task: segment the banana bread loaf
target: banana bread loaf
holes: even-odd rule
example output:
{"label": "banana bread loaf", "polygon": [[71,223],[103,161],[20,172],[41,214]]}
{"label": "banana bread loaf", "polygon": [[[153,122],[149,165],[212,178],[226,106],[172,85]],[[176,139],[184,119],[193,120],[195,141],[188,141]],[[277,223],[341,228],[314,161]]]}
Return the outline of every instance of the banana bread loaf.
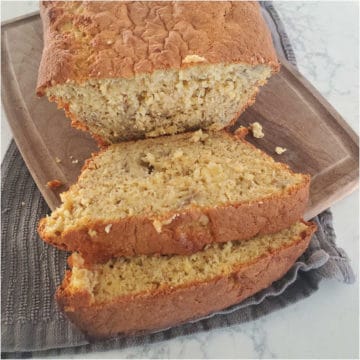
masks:
{"label": "banana bread loaf", "polygon": [[208,243],[247,239],[257,234],[273,233],[288,227],[301,218],[307,204],[310,180],[308,175],[293,173],[286,165],[279,163],[244,140],[242,130],[233,135],[224,131],[204,133],[200,130],[195,132],[115,144],[110,146],[88,160],[77,182],[61,195],[63,204],[50,215],[39,222],[39,233],[42,238],[61,249],[80,252],[87,262],[105,261],[112,257],[140,254],[188,254],[201,250]]}
{"label": "banana bread loaf", "polygon": [[119,258],[102,265],[98,264],[85,268],[83,259],[75,253],[69,261],[72,266],[72,271],[68,271],[63,282],[56,295],[60,307],[77,326],[91,337],[103,338],[122,333],[132,333],[145,330],[162,329],[197,318],[222,309],[239,302],[270,285],[274,281],[282,277],[305,250],[316,227],[314,224],[299,222],[276,234],[259,236],[246,241],[209,245],[205,250],[189,256],[184,255],[164,256],[139,256],[132,258]]}
{"label": "banana bread loaf", "polygon": [[75,127],[90,131],[102,143],[113,143],[122,140],[172,134],[201,128],[219,130],[232,123],[246,107],[254,101],[258,89],[279,66],[268,29],[261,15],[259,5],[255,2],[136,2],[46,1],[41,3],[41,13],[44,29],[44,48],[39,71],[37,91],[38,95],[45,95],[64,109]]}

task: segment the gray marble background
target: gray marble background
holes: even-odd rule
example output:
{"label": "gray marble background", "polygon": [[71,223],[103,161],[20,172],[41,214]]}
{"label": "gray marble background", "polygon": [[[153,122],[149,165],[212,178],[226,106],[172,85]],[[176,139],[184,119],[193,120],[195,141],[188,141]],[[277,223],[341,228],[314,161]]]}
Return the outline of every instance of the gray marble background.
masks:
{"label": "gray marble background", "polygon": [[[359,309],[358,304],[359,294],[358,281],[353,285],[349,286],[332,281],[323,281],[318,292],[301,302],[253,322],[214,331],[174,339],[164,342],[104,353],[86,354],[87,358],[249,358],[358,358],[359,348]],[[290,1],[276,1],[275,6],[283,21],[295,51],[300,72],[305,75],[355,130],[359,130],[359,3],[355,1]],[[357,191],[332,207],[338,244],[345,249],[352,261],[356,276],[358,279],[359,227],[359,195]],[[36,10],[38,6],[38,1],[15,2],[1,1],[2,21]],[[1,131],[1,156],[3,156],[12,137],[2,110]]]}

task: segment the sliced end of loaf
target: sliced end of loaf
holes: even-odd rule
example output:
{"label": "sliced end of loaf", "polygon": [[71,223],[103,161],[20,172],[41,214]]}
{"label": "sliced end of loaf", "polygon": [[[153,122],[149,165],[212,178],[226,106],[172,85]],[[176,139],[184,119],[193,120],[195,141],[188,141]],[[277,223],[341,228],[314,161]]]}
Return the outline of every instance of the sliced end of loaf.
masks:
{"label": "sliced end of loaf", "polygon": [[[306,175],[293,173],[286,165],[276,162],[269,156],[252,146],[237,135],[233,136],[225,132],[206,133],[198,132],[112,145],[88,161],[76,184],[61,196],[63,204],[48,217],[40,221],[39,232],[42,238],[64,249],[80,252],[87,257],[104,255],[103,260],[112,256],[129,255],[139,253],[148,254],[152,253],[183,254],[199,250],[209,242],[249,238],[258,233],[275,232],[287,227],[301,217],[307,202],[310,178]],[[151,240],[149,245],[142,241],[143,236]]]}
{"label": "sliced end of loaf", "polygon": [[210,245],[204,250],[190,256],[139,256],[132,258],[119,258],[102,265],[85,266],[82,258],[75,253],[71,259],[72,271],[68,273],[57,293],[57,298],[62,308],[72,320],[86,332],[95,336],[107,336],[122,332],[130,332],[160,328],[176,324],[198,316],[202,316],[238,302],[269,285],[283,275],[306,248],[316,227],[315,224],[298,222],[289,228],[273,235],[258,236],[246,241],[239,241]]}
{"label": "sliced end of loaf", "polygon": [[112,142],[124,139],[155,136],[197,129],[222,128],[227,125],[251,102],[259,86],[263,84],[272,72],[278,71],[279,65],[270,32],[262,16],[259,4],[255,2],[144,2],[98,2],[75,1],[71,2],[41,2],[40,10],[44,28],[44,47],[39,71],[37,91],[39,95],[47,95],[65,109],[75,125],[89,130],[104,142]]}
{"label": "sliced end of loaf", "polygon": [[217,130],[224,128],[237,119],[240,113],[253,101],[259,86],[265,83],[273,70],[271,66],[265,65],[252,66],[243,64],[217,65],[199,65],[177,70],[156,71],[151,74],[139,74],[130,79],[122,78],[92,79],[82,83],[70,82],[50,87],[45,91],[50,100],[57,102],[60,107],[64,107],[68,116],[73,120],[73,125],[83,130],[88,130],[103,143],[114,143],[124,140],[135,139],[170,134],[174,134],[199,128]]}

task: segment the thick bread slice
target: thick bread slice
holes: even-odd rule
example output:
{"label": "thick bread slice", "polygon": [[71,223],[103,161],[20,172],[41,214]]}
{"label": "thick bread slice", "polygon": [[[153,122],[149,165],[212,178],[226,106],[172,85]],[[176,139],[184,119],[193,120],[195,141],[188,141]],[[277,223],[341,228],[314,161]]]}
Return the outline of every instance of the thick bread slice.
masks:
{"label": "thick bread slice", "polygon": [[310,178],[306,175],[293,173],[285,164],[275,162],[272,158],[242,139],[242,130],[239,136],[223,132],[206,133],[198,132],[117,144],[107,148],[87,162],[76,184],[61,196],[63,204],[49,216],[41,220],[38,233],[46,241],[64,250],[77,251],[89,262],[105,261],[112,257],[140,254],[189,254],[200,250],[208,243],[247,239],[257,234],[273,233],[288,227],[301,218],[307,204]]}
{"label": "thick bread slice", "polygon": [[39,71],[37,91],[39,95],[47,95],[50,101],[55,101],[72,120],[73,126],[89,131],[102,143],[113,143],[122,140],[171,134],[198,129],[221,129],[233,122],[244,109],[253,102],[258,90],[279,67],[269,31],[261,15],[259,5],[255,2],[134,2],[46,1],[41,3],[41,15],[44,27],[44,49]]}
{"label": "thick bread slice", "polygon": [[89,268],[84,267],[83,259],[75,253],[69,262],[72,266],[72,271],[67,271],[64,281],[57,291],[56,298],[61,308],[71,320],[90,337],[107,337],[122,333],[131,333],[147,330],[162,329],[204,316],[237,303],[265,288],[284,275],[308,246],[311,236],[316,228],[316,224],[299,222],[276,234],[260,236],[241,242],[229,242],[225,244],[212,244],[205,250],[189,256],[140,256],[132,258],[112,260],[103,265],[95,265]]}

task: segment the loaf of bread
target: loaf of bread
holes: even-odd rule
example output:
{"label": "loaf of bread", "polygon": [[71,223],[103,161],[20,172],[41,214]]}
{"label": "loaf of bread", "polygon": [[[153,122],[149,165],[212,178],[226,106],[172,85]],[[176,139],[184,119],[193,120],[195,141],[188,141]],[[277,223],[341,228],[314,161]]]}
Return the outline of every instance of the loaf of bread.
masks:
{"label": "loaf of bread", "polygon": [[68,271],[63,282],[56,295],[60,307],[75,324],[90,337],[103,338],[122,333],[131,333],[147,330],[163,329],[193,319],[198,318],[240,302],[246,298],[265,288],[284,275],[306,248],[315,229],[315,224],[298,222],[289,228],[276,234],[259,236],[246,241],[210,245],[204,250],[192,255],[156,256],[140,256],[111,260],[105,264],[99,264],[85,268],[83,259],[78,254],[73,254],[70,260],[72,271]]}
{"label": "loaf of bread", "polygon": [[206,133],[199,130],[194,132],[156,138],[113,144],[88,160],[77,182],[61,195],[63,204],[50,215],[39,222],[39,234],[46,241],[64,250],[80,252],[87,262],[105,261],[112,257],[140,254],[189,254],[200,250],[208,243],[247,239],[257,234],[273,233],[288,227],[301,218],[307,204],[310,180],[308,175],[294,173],[284,164],[275,162],[272,158],[244,140],[242,130],[233,135],[223,131]]}
{"label": "loaf of bread", "polygon": [[221,129],[235,121],[241,112],[254,101],[259,86],[265,84],[271,73],[278,71],[279,66],[270,33],[261,15],[259,5],[255,2],[142,2],[44,1],[41,5],[41,12],[44,28],[44,48],[39,71],[37,91],[38,95],[45,95],[63,108],[75,127],[90,131],[100,143],[113,143],[122,140],[156,136],[200,129]]}

